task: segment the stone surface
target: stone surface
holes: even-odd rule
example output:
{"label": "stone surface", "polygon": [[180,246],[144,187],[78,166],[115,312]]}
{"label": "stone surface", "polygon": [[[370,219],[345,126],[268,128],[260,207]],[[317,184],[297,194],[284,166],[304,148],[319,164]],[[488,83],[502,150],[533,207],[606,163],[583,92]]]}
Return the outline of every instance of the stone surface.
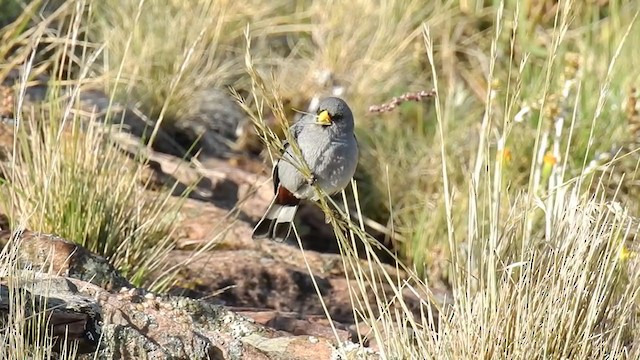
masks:
{"label": "stone surface", "polygon": [[[0,323],[4,323],[8,320],[7,316],[15,316],[13,306],[24,307],[24,317],[35,316],[44,311],[42,318],[47,319],[50,330],[55,342],[54,346],[60,349],[65,338],[76,342],[79,353],[94,352],[98,345],[100,335],[101,311],[98,305],[94,300],[82,295],[75,284],[66,278],[55,276],[49,276],[41,273],[25,271],[17,271],[14,275],[3,278],[0,282]],[[23,297],[22,302],[12,302],[10,295],[17,290]]]}
{"label": "stone surface", "polygon": [[11,231],[0,231],[0,242],[5,244],[10,240],[16,255],[18,268],[31,268],[47,274],[67,276],[93,283],[108,290],[131,286],[129,282],[117,272],[113,266],[105,259],[74,243],[54,235],[37,233],[29,231],[23,231],[11,240]]}
{"label": "stone surface", "polygon": [[[305,265],[305,260],[309,265],[331,318],[337,323],[336,327],[341,333],[340,338],[354,340],[353,333],[348,331],[348,326],[355,323],[349,290],[358,288],[350,275],[345,274],[340,256],[336,254],[323,254],[311,251],[300,252],[298,248],[272,242],[253,242],[254,248],[218,250],[195,256],[191,251],[174,251],[170,259],[172,264],[188,263],[179,274],[178,285],[172,292],[196,298],[205,298],[210,301],[239,309],[260,322],[284,331],[307,335],[326,334],[331,331],[328,322],[313,322],[325,314],[311,277]],[[389,286],[379,285],[377,291],[367,288],[365,297],[376,310],[376,295],[392,299],[395,293]],[[406,302],[419,317],[420,298],[408,291],[403,294]],[[392,278],[405,276],[393,267],[384,266]],[[446,291],[442,289],[434,294],[442,302],[446,296]],[[275,310],[270,313],[261,311]],[[365,267],[365,260],[361,260]]]}
{"label": "stone surface", "polygon": [[[220,89],[204,89],[194,95],[197,105],[182,119],[165,119],[155,133],[155,137],[152,146],[157,151],[179,157],[190,157],[197,153],[200,159],[214,157],[227,157],[234,152],[238,129],[247,122],[246,115],[229,93]],[[100,88],[84,87],[73,99],[75,105],[73,111],[87,119],[92,118],[100,122],[116,126],[122,131],[146,142],[154,131],[157,120],[146,116],[137,109],[129,104],[117,100],[113,100]],[[15,117],[14,101],[16,96],[15,87],[21,80],[20,71],[12,68],[0,82],[0,119],[10,119]],[[45,75],[39,75],[34,79],[36,84],[26,87],[23,102],[23,110],[34,104],[42,102],[47,96],[49,78]],[[62,98],[71,99],[73,88],[62,88]]]}
{"label": "stone surface", "polygon": [[195,152],[199,153],[199,159],[211,157],[228,157],[233,150],[237,135],[237,131],[241,124],[248,122],[244,112],[228,92],[219,89],[212,88],[199,90],[193,96],[196,100],[196,105],[192,112],[178,121],[169,121],[164,131],[178,140],[179,144],[184,148],[189,148],[193,146]]}
{"label": "stone surface", "polygon": [[[284,327],[282,316],[271,316],[269,320],[257,321],[219,305],[182,296],[153,294],[144,289],[129,287],[114,289],[114,285],[122,278],[109,267],[104,259],[54,236],[26,232],[22,236],[26,241],[16,243],[15,254],[23,264],[31,264],[32,268],[40,270],[39,264],[46,264],[47,273],[32,270],[14,271],[9,282],[6,277],[1,285],[0,320],[6,322],[11,313],[10,288],[19,289],[31,300],[24,303],[28,314],[45,309],[48,315],[48,325],[60,345],[65,334],[79,345],[80,359],[136,359],[140,358],[171,359],[326,359],[350,356],[332,335],[318,325],[313,336],[298,328],[305,326],[303,322],[290,322]],[[103,269],[94,272],[95,278],[111,279],[111,281],[95,281],[91,283],[78,278],[87,278],[88,269]],[[374,352],[365,353],[357,346],[350,350],[353,354],[361,352],[360,359],[378,359]],[[340,344],[346,339],[346,330],[340,329]],[[95,283],[109,287],[116,291],[109,291]],[[276,330],[276,326],[290,331]],[[70,259],[64,261],[65,253]]]}

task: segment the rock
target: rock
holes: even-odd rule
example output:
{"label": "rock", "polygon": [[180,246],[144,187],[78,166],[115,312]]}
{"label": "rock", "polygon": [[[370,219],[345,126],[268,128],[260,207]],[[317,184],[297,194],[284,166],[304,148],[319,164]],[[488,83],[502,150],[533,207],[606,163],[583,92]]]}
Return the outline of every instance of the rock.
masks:
{"label": "rock", "polygon": [[[155,120],[151,119],[137,109],[128,106],[110,98],[105,92],[100,89],[95,89],[87,88],[79,92],[77,105],[75,110],[87,120],[93,118],[98,122],[106,125],[112,128],[111,134],[117,134],[120,132],[131,134],[135,136],[138,142],[145,144],[149,142],[151,136],[154,132]],[[169,134],[162,128],[158,128],[155,134],[151,147],[157,151],[164,153],[182,157],[187,153],[187,149],[174,140],[173,136]]]}
{"label": "rock", "polygon": [[[136,359],[140,358],[171,359],[318,359],[313,354],[326,354],[322,358],[329,358],[336,350],[327,338],[312,344],[307,337],[297,337],[263,327],[244,317],[226,310],[222,307],[195,300],[172,296],[144,296],[150,294],[144,290],[110,293],[100,287],[75,279],[53,276],[36,275],[29,280],[16,279],[26,296],[27,315],[45,309],[48,326],[56,340],[56,350],[62,345],[65,337],[77,344],[81,359]],[[0,318],[5,323],[12,312],[8,285],[1,284]],[[20,271],[21,276],[29,277]]]}
{"label": "rock", "polygon": [[231,309],[239,314],[250,318],[262,325],[278,330],[301,336],[303,335],[333,339],[337,334],[339,341],[354,341],[356,338],[346,325],[333,321],[333,327],[337,330],[334,334],[333,329],[324,315],[320,316],[306,316],[293,312],[284,312],[264,309],[240,308],[231,307]]}
{"label": "rock", "polygon": [[117,101],[112,101],[106,93],[99,89],[83,89],[79,95],[79,109],[81,113],[96,114],[99,121],[112,125],[120,125],[119,130],[132,134],[146,143],[155,131],[152,148],[157,151],[182,158],[190,158],[198,152],[199,159],[213,157],[227,157],[231,152],[236,139],[236,130],[241,123],[246,122],[246,116],[234,99],[227,93],[217,89],[207,89],[195,95],[197,104],[192,112],[179,119],[164,119],[156,131],[156,120],[142,114],[139,110]]}
{"label": "rock", "polygon": [[28,267],[45,273],[70,277],[89,282],[109,290],[125,287],[132,287],[130,283],[116,271],[114,267],[105,259],[74,243],[54,235],[37,233],[29,231],[25,231],[10,241],[11,233],[8,231],[0,231],[0,243],[12,241],[11,245],[16,246],[15,251],[18,266],[22,268]]}
{"label": "rock", "polygon": [[[247,315],[253,317],[260,322],[284,331],[307,335],[326,334],[330,329],[329,323],[323,325],[323,329],[317,329],[310,319],[324,317],[324,312],[311,278],[305,266],[305,257],[312,271],[321,294],[333,321],[340,323],[337,328],[344,331],[341,336],[347,339],[353,339],[347,330],[349,325],[355,323],[349,289],[356,289],[355,279],[347,279],[339,254],[322,254],[306,250],[303,256],[299,249],[288,245],[267,241],[255,241],[254,249],[241,249],[217,250],[196,256],[190,251],[174,251],[170,257],[172,264],[188,263],[180,273],[178,281],[179,287],[174,289],[174,293],[208,300],[236,308],[250,308]],[[391,299],[396,295],[389,286],[379,285],[377,294],[373,289],[368,289],[365,297],[376,310],[376,297]],[[404,295],[406,303],[419,319],[420,313],[420,299],[408,290]],[[383,266],[392,278],[404,278],[403,274],[391,266]],[[276,313],[255,315],[257,309],[272,310]],[[363,267],[367,268],[366,261],[361,259]]]}
{"label": "rock", "polygon": [[[61,88],[60,98],[68,102],[74,101],[74,112],[80,115],[85,120],[92,119],[135,136],[144,143],[148,142],[151,136],[155,132],[152,148],[163,153],[188,158],[199,152],[202,157],[221,157],[229,155],[236,139],[238,125],[247,121],[244,112],[230,95],[218,89],[208,89],[195,95],[198,106],[183,119],[164,119],[159,129],[155,130],[156,119],[150,118],[137,109],[116,100],[112,100],[103,90],[95,88],[84,88],[79,91],[76,98],[71,98],[75,89],[71,87]],[[22,79],[19,70],[11,69],[0,84],[0,119],[15,118],[14,106],[15,86]],[[25,89],[23,109],[46,101],[49,79],[46,75],[40,75],[35,79],[37,83]]]}
{"label": "rock", "polygon": [[98,352],[98,358],[108,359],[117,358],[137,358],[145,356],[156,359],[228,359],[241,358],[245,350],[242,337],[255,332],[262,332],[275,336],[275,332],[260,328],[246,319],[230,312],[221,307],[194,300],[172,296],[145,296],[140,292],[125,291],[118,294],[110,294],[97,287],[88,287],[89,294],[97,299],[102,309],[105,324],[103,328],[106,346]]}
{"label": "rock", "polygon": [[[280,359],[284,360],[293,359],[331,359],[333,355],[336,351],[331,347],[327,346],[318,340],[305,336],[291,337],[265,338],[261,336],[252,334],[244,339],[245,343],[249,344],[265,354],[270,359]],[[325,338],[323,341],[327,341]]]}
{"label": "rock", "polygon": [[[16,84],[21,82],[23,75],[21,70],[15,68],[10,70],[9,70],[5,77],[1,79],[0,86],[2,89],[0,96],[2,96],[2,115],[6,117],[14,117],[14,110],[15,98],[17,94]],[[35,76],[29,75],[30,84],[24,88],[24,92],[23,103],[30,104],[38,103],[44,101],[47,95],[49,78],[45,75],[41,74]]]}
{"label": "rock", "polygon": [[[54,339],[54,345],[59,351],[66,340],[77,343],[79,353],[94,352],[99,342],[100,336],[99,325],[101,321],[99,306],[93,300],[79,294],[78,288],[66,278],[55,276],[48,276],[43,274],[16,270],[17,274],[13,276],[11,281],[5,277],[0,283],[0,321],[5,327],[8,321],[12,321],[6,316],[12,316],[13,306],[24,306],[24,316],[29,317],[44,311],[43,318],[48,319],[49,328]],[[20,303],[11,302],[9,282],[16,289],[16,282],[24,297]]]}
{"label": "rock", "polygon": [[[140,358],[171,359],[301,359],[336,358],[340,352],[334,339],[319,333],[312,337],[295,335],[264,326],[251,319],[233,312],[220,305],[179,296],[155,294],[143,289],[125,287],[116,292],[107,290],[94,283],[106,284],[102,281],[91,283],[77,278],[89,278],[87,271],[77,271],[78,267],[85,269],[101,269],[93,273],[99,277],[112,279],[105,285],[113,289],[115,284],[121,284],[121,277],[101,258],[76,245],[52,235],[28,233],[23,234],[24,239],[14,251],[18,260],[17,268],[22,268],[21,263],[28,263],[38,268],[40,264],[48,264],[49,274],[33,271],[14,271],[9,274],[13,281],[1,283],[0,319],[7,320],[11,313],[10,286],[21,290],[34,301],[25,302],[28,313],[46,309],[48,316],[48,326],[60,344],[65,333],[79,345],[80,359],[136,359]],[[45,261],[45,254],[51,254],[51,261]],[[63,273],[71,277],[58,276],[51,273]],[[377,359],[376,353],[366,358]],[[353,353],[360,351],[360,347],[355,347]]]}
{"label": "rock", "polygon": [[194,144],[194,151],[199,153],[199,159],[207,157],[227,157],[234,146],[237,136],[237,131],[241,125],[247,122],[246,115],[234,99],[228,92],[213,88],[199,90],[194,96],[197,105],[191,113],[180,119],[165,122],[165,129],[169,134],[174,136],[182,147],[189,148]]}

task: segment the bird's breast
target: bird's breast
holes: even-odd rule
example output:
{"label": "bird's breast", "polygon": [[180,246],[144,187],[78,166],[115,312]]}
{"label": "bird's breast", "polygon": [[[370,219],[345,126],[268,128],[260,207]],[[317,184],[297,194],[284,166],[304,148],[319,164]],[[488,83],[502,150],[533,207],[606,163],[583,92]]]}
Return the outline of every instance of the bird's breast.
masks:
{"label": "bird's breast", "polygon": [[352,141],[347,137],[334,138],[330,141],[321,141],[313,148],[306,149],[304,156],[310,168],[316,177],[317,183],[325,192],[332,194],[342,190],[348,183],[354,174],[357,163],[358,154],[355,139],[351,136]]}

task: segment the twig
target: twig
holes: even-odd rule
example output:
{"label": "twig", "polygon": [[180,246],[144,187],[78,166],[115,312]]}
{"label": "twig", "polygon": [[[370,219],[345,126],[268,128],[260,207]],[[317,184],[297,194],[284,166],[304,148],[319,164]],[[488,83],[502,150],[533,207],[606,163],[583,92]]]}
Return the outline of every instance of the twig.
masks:
{"label": "twig", "polygon": [[396,107],[404,102],[411,101],[421,101],[425,98],[430,98],[435,97],[436,93],[435,89],[427,91],[413,92],[408,92],[400,96],[394,98],[390,101],[386,103],[379,105],[373,105],[369,107],[369,112],[378,113],[388,112],[394,110]]}

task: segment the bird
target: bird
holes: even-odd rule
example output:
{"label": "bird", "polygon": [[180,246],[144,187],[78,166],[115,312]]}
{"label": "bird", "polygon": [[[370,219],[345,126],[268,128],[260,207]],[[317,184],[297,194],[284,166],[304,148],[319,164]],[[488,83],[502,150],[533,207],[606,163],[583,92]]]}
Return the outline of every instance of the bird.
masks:
{"label": "bird", "polygon": [[318,197],[313,188],[314,184],[330,195],[340,192],[347,186],[353,177],[358,163],[359,151],[354,131],[355,124],[352,111],[344,100],[336,97],[327,97],[319,101],[316,112],[306,114],[290,127],[290,138],[295,140],[302,156],[312,173],[312,178],[308,179],[298,170],[300,166],[292,146],[285,141],[282,156],[274,165],[272,173],[274,189],[274,196],[264,215],[254,228],[252,238],[257,239],[267,238],[280,242],[285,241],[291,233],[294,218],[301,200],[317,201]]}

